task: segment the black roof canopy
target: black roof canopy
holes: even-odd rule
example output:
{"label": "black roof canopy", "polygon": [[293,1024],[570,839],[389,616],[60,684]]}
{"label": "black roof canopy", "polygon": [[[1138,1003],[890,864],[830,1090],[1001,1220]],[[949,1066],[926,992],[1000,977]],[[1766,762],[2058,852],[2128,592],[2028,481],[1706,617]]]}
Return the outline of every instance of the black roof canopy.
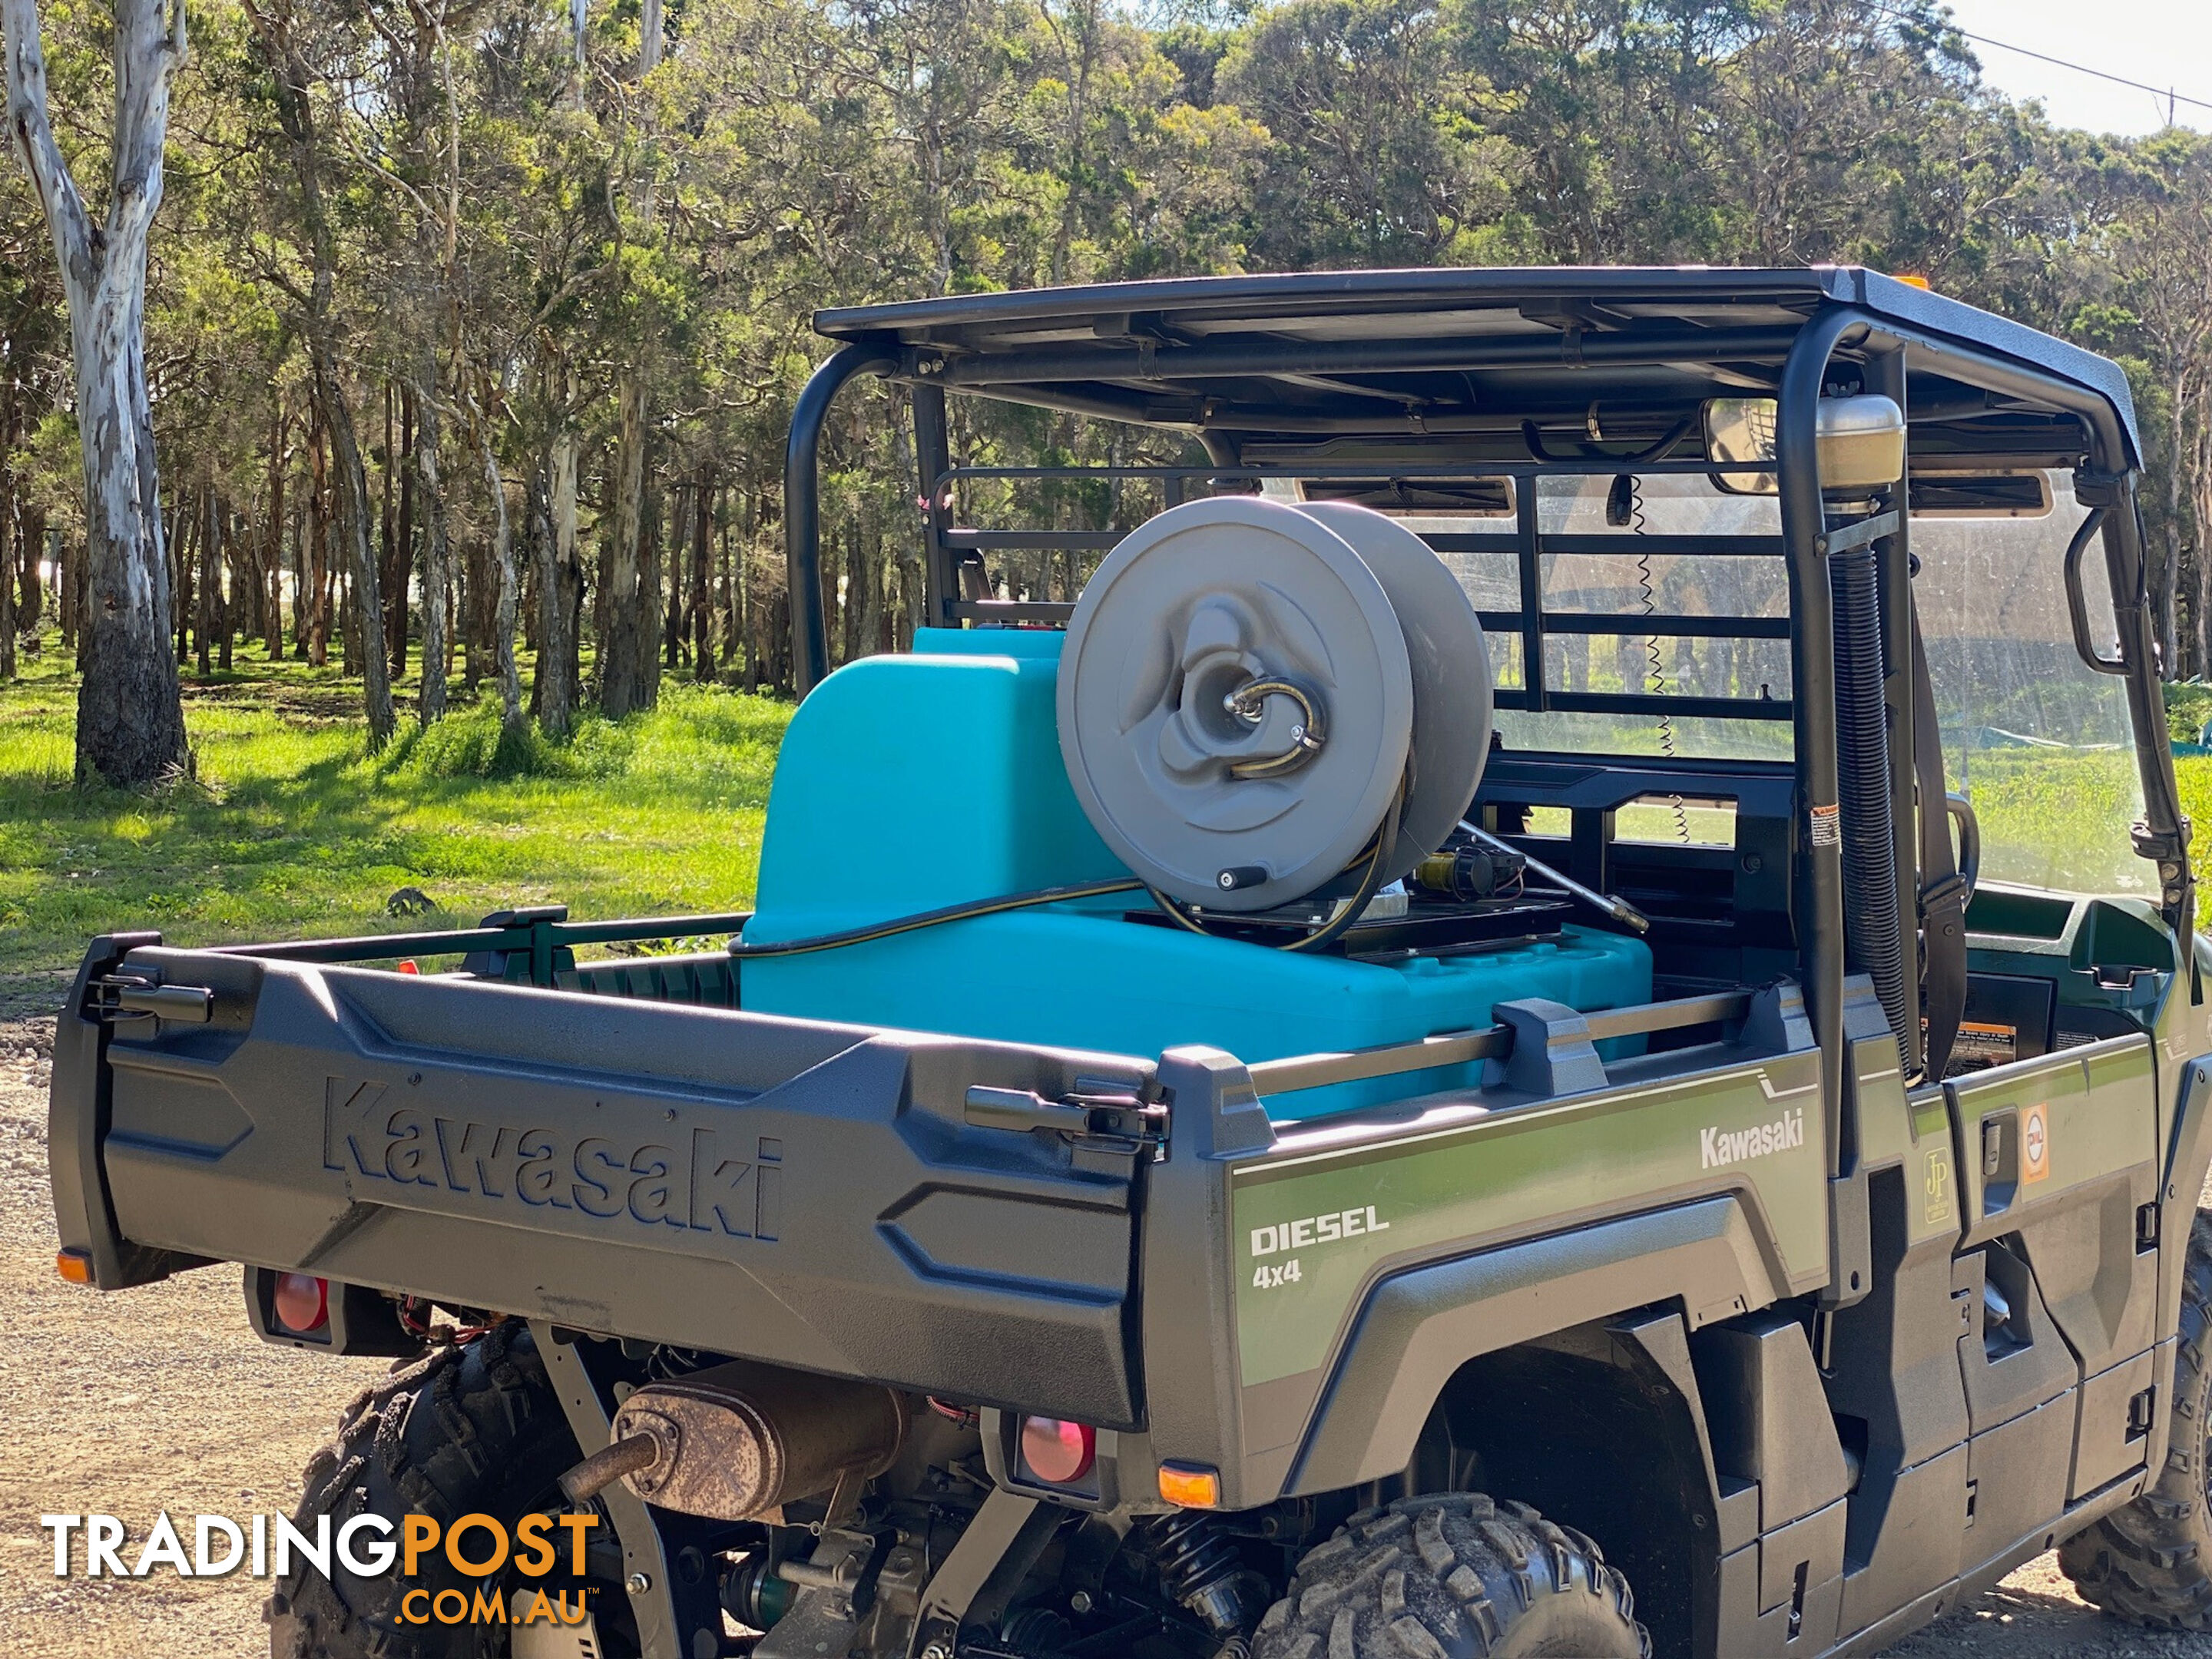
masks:
{"label": "black roof canopy", "polygon": [[1909,353],[1916,460],[1946,457],[2068,463],[2091,449],[2089,425],[2118,440],[2127,465],[2141,454],[2129,386],[2117,364],[2044,333],[1861,267],[1781,269],[1598,267],[1425,269],[1186,278],[958,295],[817,313],[815,327],[828,337],[892,349],[899,377],[964,392],[1200,432],[1239,454],[1358,449],[1525,460],[1547,428],[1602,431],[1608,441],[1657,441],[1707,397],[1771,393],[1796,332],[1818,311],[1847,307]]}

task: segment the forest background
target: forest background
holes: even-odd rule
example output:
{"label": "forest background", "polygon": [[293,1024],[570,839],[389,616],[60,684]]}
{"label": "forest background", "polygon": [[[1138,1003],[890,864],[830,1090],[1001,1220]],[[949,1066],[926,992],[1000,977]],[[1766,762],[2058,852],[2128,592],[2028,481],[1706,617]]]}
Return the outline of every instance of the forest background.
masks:
{"label": "forest background", "polygon": [[[2167,679],[2204,675],[2212,644],[2212,139],[2179,128],[2129,141],[2060,129],[1984,83],[1968,42],[1928,0],[1291,0],[1143,11],[1099,0],[193,0],[190,55],[173,73],[165,195],[150,239],[146,368],[167,512],[173,634],[180,662],[205,675],[246,642],[356,675],[368,666],[346,517],[356,501],[380,576],[385,653],[405,713],[434,720],[455,687],[500,694],[507,721],[564,733],[581,705],[617,717],[655,703],[666,674],[787,689],[792,680],[779,501],[784,420],[822,345],[807,327],[815,307],[1030,284],[1202,272],[1462,263],[1867,263],[2080,341],[2127,363],[2149,436],[2152,576]],[[0,678],[50,631],[70,650],[85,607],[83,503],[67,325],[39,201],[16,167],[0,167]],[[902,644],[921,612],[915,480],[896,387],[842,399],[826,443],[826,589],[836,658]],[[57,137],[80,179],[106,177],[114,15],[94,0],[52,0],[41,9]],[[955,454],[971,463],[1107,458],[1114,430],[1060,414],[956,403]],[[1012,579],[1050,598],[1079,575],[1044,563]],[[1032,509],[1061,516],[1096,510],[1073,489]]]}

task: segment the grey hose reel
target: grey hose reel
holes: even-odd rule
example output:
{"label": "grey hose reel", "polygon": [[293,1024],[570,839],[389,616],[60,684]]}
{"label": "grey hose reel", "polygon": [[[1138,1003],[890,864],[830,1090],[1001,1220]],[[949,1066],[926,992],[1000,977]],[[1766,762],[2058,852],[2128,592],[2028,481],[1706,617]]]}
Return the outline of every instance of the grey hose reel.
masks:
{"label": "grey hose reel", "polygon": [[1488,754],[1492,687],[1480,624],[1462,586],[1420,538],[1382,514],[1350,504],[1292,505],[1238,495],[1190,502],[1156,515],[1117,544],[1083,592],[1070,623],[1058,680],[1058,735],[1071,783],[1093,826],[1135,876],[1173,898],[1218,911],[1262,912],[1323,891],[1369,849],[1403,789],[1397,837],[1382,854],[1381,881],[1395,879],[1440,845],[1468,807]]}

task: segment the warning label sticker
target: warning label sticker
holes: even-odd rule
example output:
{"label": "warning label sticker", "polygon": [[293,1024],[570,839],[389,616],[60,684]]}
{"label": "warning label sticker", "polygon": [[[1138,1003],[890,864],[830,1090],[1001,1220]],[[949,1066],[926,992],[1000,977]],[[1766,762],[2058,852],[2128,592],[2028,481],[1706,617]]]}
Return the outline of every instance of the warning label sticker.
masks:
{"label": "warning label sticker", "polygon": [[2010,1063],[2018,1057],[2018,1029],[2013,1025],[1968,1020],[1960,1023],[1952,1053],[1954,1070],[1978,1069]]}
{"label": "warning label sticker", "polygon": [[1809,817],[1811,845],[1815,848],[1837,847],[1840,845],[1840,807],[1836,805],[1812,807]]}

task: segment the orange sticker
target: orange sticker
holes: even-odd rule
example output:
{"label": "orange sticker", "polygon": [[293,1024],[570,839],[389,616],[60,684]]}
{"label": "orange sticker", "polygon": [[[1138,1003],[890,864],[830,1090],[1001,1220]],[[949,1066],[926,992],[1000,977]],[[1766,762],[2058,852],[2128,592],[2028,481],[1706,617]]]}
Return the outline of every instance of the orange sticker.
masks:
{"label": "orange sticker", "polygon": [[2050,1141],[2047,1104],[2037,1104],[2025,1109],[2022,1121],[2022,1182],[2027,1183],[2043,1180],[2049,1173]]}

